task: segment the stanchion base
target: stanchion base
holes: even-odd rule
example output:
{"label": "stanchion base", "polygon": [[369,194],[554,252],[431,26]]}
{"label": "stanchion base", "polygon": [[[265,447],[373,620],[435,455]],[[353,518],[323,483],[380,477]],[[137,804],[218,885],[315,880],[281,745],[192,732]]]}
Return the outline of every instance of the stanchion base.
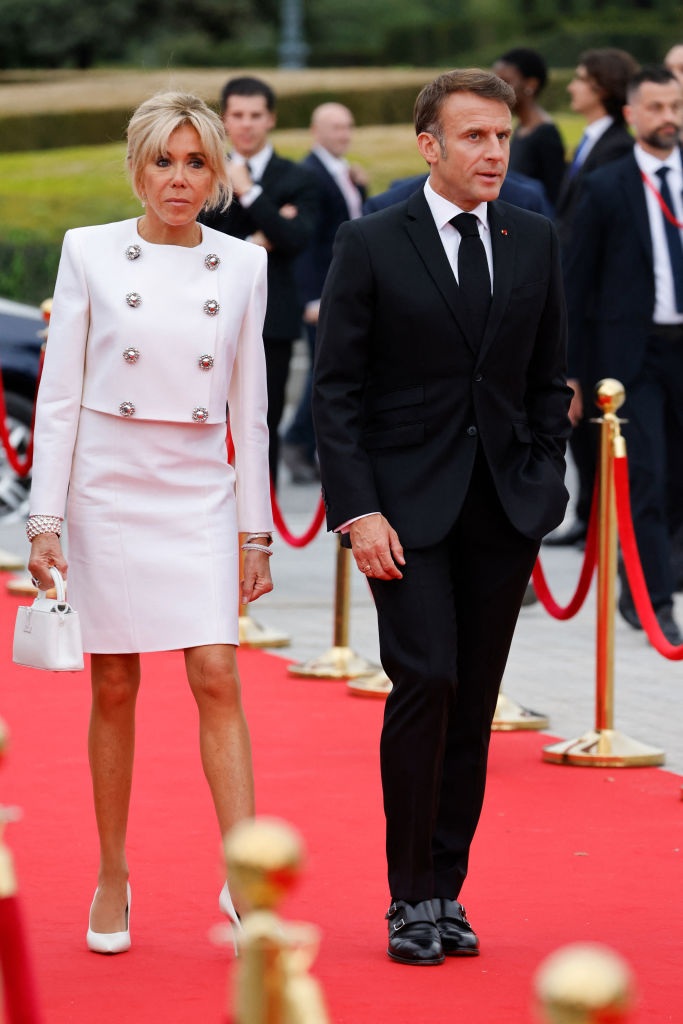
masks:
{"label": "stanchion base", "polygon": [[240,616],[238,621],[239,625],[239,645],[246,648],[286,647],[290,645],[291,639],[287,634],[266,628],[260,625],[248,616]]}
{"label": "stanchion base", "polygon": [[546,716],[523,707],[503,693],[499,693],[492,726],[492,731],[543,730],[549,728],[549,720]]}
{"label": "stanchion base", "polygon": [[551,745],[543,749],[542,756],[543,760],[550,763],[613,768],[624,767],[657,766],[665,763],[665,753],[631,738],[615,730],[595,730],[586,733],[578,738]]}
{"label": "stanchion base", "polygon": [[379,671],[379,667],[360,657],[350,647],[343,647],[333,646],[317,658],[312,659],[307,662],[288,666],[288,673],[293,676],[304,678],[339,679],[347,679],[370,675]]}
{"label": "stanchion base", "polygon": [[28,573],[13,577],[6,582],[6,589],[10,594],[33,597],[37,596],[38,591],[31,581],[31,576]]}
{"label": "stanchion base", "polygon": [[347,682],[347,688],[350,694],[354,696],[378,699],[386,699],[392,689],[392,682],[383,670],[374,674]]}
{"label": "stanchion base", "polygon": [[26,565],[26,561],[18,556],[11,553],[3,549],[0,549],[0,571],[6,571],[15,572],[23,570]]}

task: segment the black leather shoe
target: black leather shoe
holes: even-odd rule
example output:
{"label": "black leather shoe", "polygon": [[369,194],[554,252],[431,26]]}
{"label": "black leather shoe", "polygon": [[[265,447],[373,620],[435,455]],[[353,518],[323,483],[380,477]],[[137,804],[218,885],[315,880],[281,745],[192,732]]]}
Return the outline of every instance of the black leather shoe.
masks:
{"label": "black leather shoe", "polygon": [[587,535],[588,525],[585,521],[577,519],[569,528],[559,533],[555,533],[543,539],[543,544],[549,546],[572,546],[585,541]]}
{"label": "black leather shoe", "polygon": [[432,906],[432,900],[425,900],[414,905],[399,899],[393,901],[386,915],[389,925],[389,942],[387,951],[390,958],[400,963],[412,965],[437,965],[443,963],[445,958]]}
{"label": "black leather shoe", "polygon": [[683,636],[673,616],[673,610],[671,605],[665,605],[654,611],[659,625],[664,635],[670,644],[677,646],[683,644]]}
{"label": "black leather shoe", "polygon": [[625,589],[622,583],[622,587],[617,606],[622,617],[633,629],[642,630],[642,626],[637,613],[629,587]]}
{"label": "black leather shoe", "polygon": [[446,956],[478,956],[480,951],[478,937],[467,920],[464,907],[455,900],[440,898],[432,899],[432,905],[443,950]]}

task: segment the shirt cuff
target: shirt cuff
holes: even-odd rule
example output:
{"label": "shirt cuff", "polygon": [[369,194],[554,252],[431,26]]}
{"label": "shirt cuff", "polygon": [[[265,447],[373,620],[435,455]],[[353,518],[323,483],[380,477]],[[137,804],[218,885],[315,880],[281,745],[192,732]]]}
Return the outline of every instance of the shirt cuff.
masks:
{"label": "shirt cuff", "polygon": [[249,190],[238,197],[240,205],[245,209],[250,207],[262,193],[264,189],[259,185],[255,183]]}
{"label": "shirt cuff", "polygon": [[347,534],[349,531],[350,525],[364,518],[374,515],[379,515],[379,512],[371,512],[350,519],[334,529],[335,533]]}

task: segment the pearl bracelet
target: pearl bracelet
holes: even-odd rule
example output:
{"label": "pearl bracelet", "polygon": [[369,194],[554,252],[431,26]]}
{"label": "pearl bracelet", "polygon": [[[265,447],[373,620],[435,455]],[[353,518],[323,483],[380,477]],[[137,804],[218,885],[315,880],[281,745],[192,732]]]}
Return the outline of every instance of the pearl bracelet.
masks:
{"label": "pearl bracelet", "polygon": [[244,551],[255,550],[260,551],[264,553],[268,556],[272,556],[273,552],[267,545],[260,544],[248,542],[241,545],[241,550]]}
{"label": "pearl bracelet", "polygon": [[60,537],[61,533],[62,517],[46,515],[31,515],[28,519],[26,525],[26,534],[29,541],[42,534],[49,533],[53,533]]}

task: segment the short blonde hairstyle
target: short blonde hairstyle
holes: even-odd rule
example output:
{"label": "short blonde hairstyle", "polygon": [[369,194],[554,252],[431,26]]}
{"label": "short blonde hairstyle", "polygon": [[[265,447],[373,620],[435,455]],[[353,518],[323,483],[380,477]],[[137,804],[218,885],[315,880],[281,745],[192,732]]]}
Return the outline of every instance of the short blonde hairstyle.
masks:
{"label": "short blonde hairstyle", "polygon": [[228,177],[225,148],[226,144],[225,132],[221,119],[199,97],[179,92],[158,93],[142,103],[133,114],[127,128],[128,149],[127,154],[127,165],[133,189],[139,199],[144,200],[141,184],[143,171],[146,165],[166,154],[169,139],[175,130],[188,124],[197,131],[207,163],[213,175],[213,187],[207,202],[208,207],[226,209],[232,198],[232,191]]}

